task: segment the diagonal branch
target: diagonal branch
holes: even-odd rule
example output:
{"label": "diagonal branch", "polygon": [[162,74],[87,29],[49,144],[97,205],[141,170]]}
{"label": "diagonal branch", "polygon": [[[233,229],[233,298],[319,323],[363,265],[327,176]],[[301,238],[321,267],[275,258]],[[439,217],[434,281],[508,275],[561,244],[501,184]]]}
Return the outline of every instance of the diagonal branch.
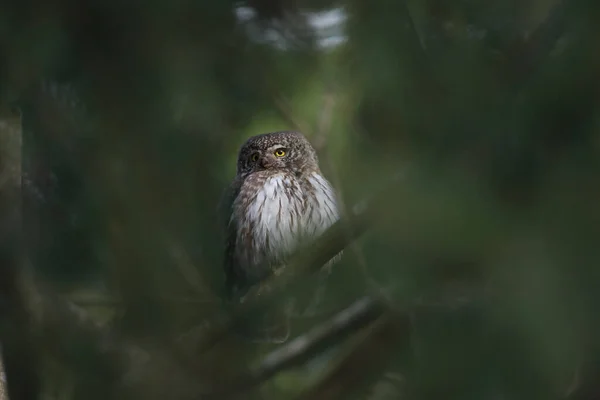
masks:
{"label": "diagonal branch", "polygon": [[382,302],[370,296],[365,296],[338,313],[327,321],[296,338],[281,346],[264,357],[258,366],[242,376],[233,379],[234,385],[228,383],[227,387],[213,391],[210,396],[222,396],[226,394],[238,393],[256,386],[282,371],[296,365],[302,364],[341,340],[370,324],[382,315],[386,308]]}
{"label": "diagonal branch", "polygon": [[385,311],[385,305],[372,297],[366,296],[356,301],[351,305],[337,314],[333,318],[314,328],[307,333],[298,337],[267,355],[258,367],[251,372],[254,382],[258,383],[264,381],[284,369],[303,363],[333,344],[338,342],[343,338],[369,324],[379,317]]}
{"label": "diagonal branch", "polygon": [[301,395],[298,400],[336,399],[337,398],[344,399],[354,395],[364,385],[365,379],[374,379],[382,373],[388,360],[393,357],[398,346],[402,346],[408,341],[410,333],[410,320],[408,315],[397,315],[393,312],[388,312],[383,315],[373,324],[369,328],[367,332],[356,340],[354,348],[348,353],[344,359],[333,371],[314,387]]}
{"label": "diagonal branch", "polygon": [[558,41],[564,34],[566,30],[567,18],[573,11],[574,6],[573,1],[569,2],[565,0],[560,0],[550,11],[548,15],[540,25],[531,33],[526,38],[521,46],[517,46],[510,58],[517,90],[534,74],[546,60],[556,45]]}

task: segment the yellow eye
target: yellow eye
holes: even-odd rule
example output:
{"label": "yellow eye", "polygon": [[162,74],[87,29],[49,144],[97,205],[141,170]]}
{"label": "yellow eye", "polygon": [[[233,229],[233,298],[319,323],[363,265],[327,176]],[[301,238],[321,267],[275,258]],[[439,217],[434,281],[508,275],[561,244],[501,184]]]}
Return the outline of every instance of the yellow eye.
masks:
{"label": "yellow eye", "polygon": [[259,155],[258,153],[254,153],[253,155],[252,153],[251,160],[251,161],[255,162],[259,159]]}
{"label": "yellow eye", "polygon": [[286,151],[283,149],[279,149],[275,151],[274,154],[277,157],[282,157],[286,155]]}

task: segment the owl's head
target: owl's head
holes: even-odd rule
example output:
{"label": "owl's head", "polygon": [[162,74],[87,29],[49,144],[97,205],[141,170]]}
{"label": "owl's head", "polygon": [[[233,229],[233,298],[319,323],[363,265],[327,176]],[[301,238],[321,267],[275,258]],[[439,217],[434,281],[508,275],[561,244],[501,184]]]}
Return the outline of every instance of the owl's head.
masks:
{"label": "owl's head", "polygon": [[315,150],[309,142],[301,133],[293,131],[279,131],[281,132],[266,133],[249,138],[240,150],[238,158],[237,171],[238,175],[247,175],[259,171],[283,171],[299,175],[307,172],[318,171],[318,159]]}

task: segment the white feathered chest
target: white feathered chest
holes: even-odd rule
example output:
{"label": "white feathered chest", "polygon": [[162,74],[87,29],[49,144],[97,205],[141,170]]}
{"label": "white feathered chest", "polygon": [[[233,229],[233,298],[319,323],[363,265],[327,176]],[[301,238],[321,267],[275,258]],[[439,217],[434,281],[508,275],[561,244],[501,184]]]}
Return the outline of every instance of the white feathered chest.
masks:
{"label": "white feathered chest", "polygon": [[[298,178],[290,174],[281,173],[264,178],[263,184],[257,187],[254,181],[250,187],[242,187],[240,193],[251,191],[251,195],[240,195],[234,200],[232,220],[238,221],[234,256],[239,266],[252,276],[252,270],[264,265],[275,268],[284,263],[289,255],[301,245],[320,235],[339,218],[339,214],[334,192],[329,182],[317,172],[312,172],[306,177]],[[255,270],[256,274],[260,275],[262,271]]]}

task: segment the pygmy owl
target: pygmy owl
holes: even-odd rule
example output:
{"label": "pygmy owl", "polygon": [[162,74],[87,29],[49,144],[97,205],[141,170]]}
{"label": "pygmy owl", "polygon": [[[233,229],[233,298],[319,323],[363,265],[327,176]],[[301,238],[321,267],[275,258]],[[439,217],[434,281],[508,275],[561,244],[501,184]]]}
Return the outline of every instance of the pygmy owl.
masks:
{"label": "pygmy owl", "polygon": [[320,171],[317,155],[311,144],[301,133],[292,131],[281,131],[250,137],[240,149],[237,164],[237,174],[229,189],[227,207],[228,217],[224,267],[227,287],[231,295],[239,295],[252,285],[266,277],[275,269],[285,265],[289,257],[296,249],[319,236],[339,218],[336,198],[332,186]]}

